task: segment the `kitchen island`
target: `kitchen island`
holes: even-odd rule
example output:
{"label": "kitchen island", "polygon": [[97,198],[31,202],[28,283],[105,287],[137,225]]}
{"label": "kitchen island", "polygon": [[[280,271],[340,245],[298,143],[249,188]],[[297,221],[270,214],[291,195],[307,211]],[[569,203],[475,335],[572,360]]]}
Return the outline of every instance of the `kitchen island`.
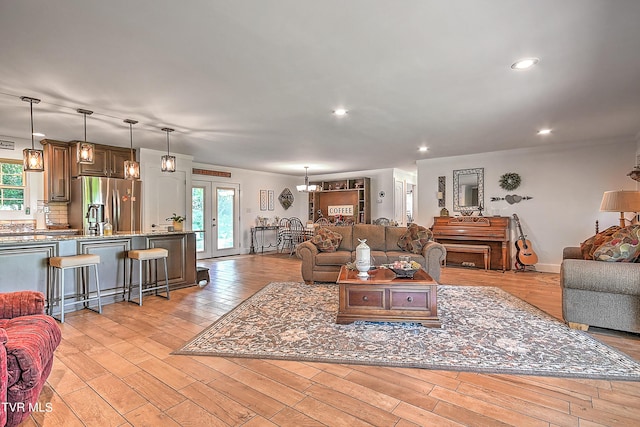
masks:
{"label": "kitchen island", "polygon": [[[55,256],[68,256],[82,254],[92,254],[99,255],[101,260],[98,267],[103,304],[123,301],[125,279],[128,280],[130,266],[126,257],[127,251],[135,249],[160,248],[168,249],[169,254],[167,259],[170,290],[195,285],[196,278],[195,234],[191,232],[160,232],[136,233],[125,232],[110,236],[42,234],[0,237],[0,292],[9,292],[21,290],[33,290],[43,292],[46,296],[50,273],[48,266],[48,258]],[[65,295],[76,295],[80,286],[80,275],[68,274],[65,277]],[[133,279],[138,277],[138,263],[134,263]],[[160,281],[164,281],[164,272],[161,266],[158,273]],[[89,283],[94,283],[92,278]]]}

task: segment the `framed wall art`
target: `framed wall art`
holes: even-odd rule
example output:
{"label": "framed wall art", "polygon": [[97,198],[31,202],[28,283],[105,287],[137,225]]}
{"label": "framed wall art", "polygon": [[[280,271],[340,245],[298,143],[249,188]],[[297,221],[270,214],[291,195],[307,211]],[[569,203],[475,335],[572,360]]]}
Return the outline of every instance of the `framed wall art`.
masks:
{"label": "framed wall art", "polygon": [[274,194],[274,190],[268,190],[268,210],[270,211],[274,211],[275,208],[274,203],[275,196]]}
{"label": "framed wall art", "polygon": [[294,197],[290,189],[286,188],[281,192],[279,196],[279,200],[283,208],[286,210],[293,204],[294,198]]}
{"label": "framed wall art", "polygon": [[262,211],[266,211],[268,207],[268,199],[267,190],[260,190],[260,210]]}

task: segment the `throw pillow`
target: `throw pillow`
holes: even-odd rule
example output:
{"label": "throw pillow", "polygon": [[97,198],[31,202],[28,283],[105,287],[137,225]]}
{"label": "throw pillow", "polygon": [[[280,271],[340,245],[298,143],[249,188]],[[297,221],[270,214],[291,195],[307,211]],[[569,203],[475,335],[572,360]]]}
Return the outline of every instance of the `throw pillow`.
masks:
{"label": "throw pillow", "polygon": [[324,252],[335,252],[338,248],[343,238],[341,234],[332,231],[327,228],[319,228],[311,240],[312,243],[315,244],[319,251]]}
{"label": "throw pillow", "polygon": [[580,244],[581,251],[583,259],[588,260],[594,260],[594,251],[603,244],[609,242],[613,238],[613,234],[620,230],[622,228],[618,226],[611,226],[605,230],[591,237]]}
{"label": "throw pillow", "polygon": [[599,246],[594,252],[594,260],[614,262],[635,262],[639,260],[640,256],[640,225],[633,225],[621,229],[614,233],[611,240]]}
{"label": "throw pillow", "polygon": [[407,227],[407,231],[402,235],[398,241],[398,247],[404,251],[421,254],[424,246],[427,242],[431,240],[433,235],[430,229],[416,224],[411,224]]}

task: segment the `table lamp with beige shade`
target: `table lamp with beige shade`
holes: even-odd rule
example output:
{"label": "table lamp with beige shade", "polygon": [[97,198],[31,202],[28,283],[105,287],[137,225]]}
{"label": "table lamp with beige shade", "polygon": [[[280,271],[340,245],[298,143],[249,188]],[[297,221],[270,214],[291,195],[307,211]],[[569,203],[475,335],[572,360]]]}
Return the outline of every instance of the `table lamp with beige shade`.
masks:
{"label": "table lamp with beige shade", "polygon": [[624,212],[640,212],[640,191],[620,190],[618,191],[608,191],[604,193],[600,209],[600,211],[611,212],[620,212],[620,227],[625,227],[625,221]]}

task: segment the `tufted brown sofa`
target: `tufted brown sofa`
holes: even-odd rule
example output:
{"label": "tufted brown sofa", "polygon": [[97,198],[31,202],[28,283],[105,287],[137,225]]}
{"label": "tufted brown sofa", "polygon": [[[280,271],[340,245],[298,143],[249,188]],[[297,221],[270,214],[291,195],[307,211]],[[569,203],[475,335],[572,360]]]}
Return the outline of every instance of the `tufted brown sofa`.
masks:
{"label": "tufted brown sofa", "polygon": [[426,271],[434,280],[439,281],[441,264],[445,258],[446,250],[441,244],[431,241],[426,244],[420,254],[403,251],[397,245],[399,239],[406,231],[406,227],[401,227],[365,224],[356,224],[352,226],[327,226],[327,228],[342,235],[343,239],[337,251],[333,252],[320,252],[314,243],[309,241],[299,244],[296,249],[297,256],[302,259],[301,270],[304,281],[310,284],[316,282],[336,282],[341,267],[347,263],[355,260],[355,250],[360,243],[358,239],[367,239],[366,243],[370,248],[376,265],[394,262],[402,255],[410,255],[413,260],[421,264]]}
{"label": "tufted brown sofa", "polygon": [[61,340],[61,331],[54,319],[44,314],[45,297],[41,292],[29,291],[8,293],[0,293],[0,426],[16,426],[26,419],[36,404],[41,391],[52,369],[54,352]]}

